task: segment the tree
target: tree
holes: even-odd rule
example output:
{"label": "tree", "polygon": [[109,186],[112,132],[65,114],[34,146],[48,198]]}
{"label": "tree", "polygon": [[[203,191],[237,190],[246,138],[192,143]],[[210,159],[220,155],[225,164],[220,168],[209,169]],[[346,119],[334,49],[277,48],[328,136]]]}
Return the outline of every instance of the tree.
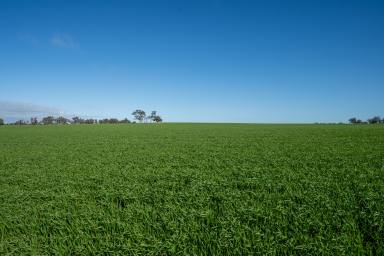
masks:
{"label": "tree", "polygon": [[19,120],[15,122],[15,125],[26,125],[27,123],[23,120]]}
{"label": "tree", "polygon": [[107,118],[99,120],[99,124],[104,124],[108,123],[108,119]]}
{"label": "tree", "polygon": [[368,122],[371,124],[376,124],[381,123],[381,118],[379,116],[375,116],[375,117],[368,119]]}
{"label": "tree", "polygon": [[354,117],[352,118],[350,118],[349,121],[352,125],[353,124],[357,123],[357,119]]}
{"label": "tree", "polygon": [[140,122],[144,122],[142,121],[146,118],[146,114],[145,111],[138,109],[136,110],[131,114],[135,117],[133,118],[139,121]]}
{"label": "tree", "polygon": [[68,124],[69,123],[69,119],[66,118],[62,116],[61,116],[57,118],[56,121],[57,124]]}
{"label": "tree", "polygon": [[152,111],[150,115],[149,114],[148,118],[150,121],[154,121],[155,116],[156,118],[157,112],[156,111]]}
{"label": "tree", "polygon": [[37,117],[32,117],[30,120],[30,124],[33,125],[37,125],[38,124],[38,120]]}
{"label": "tree", "polygon": [[153,119],[153,121],[157,123],[162,122],[162,118],[160,116],[156,115]]}
{"label": "tree", "polygon": [[148,118],[150,121],[158,123],[158,122],[162,122],[162,118],[158,115],[157,116],[157,111],[152,111],[150,115],[149,114]]}
{"label": "tree", "polygon": [[81,118],[77,116],[72,118],[72,122],[75,124],[80,124],[84,123],[84,119]]}
{"label": "tree", "polygon": [[0,125],[4,125],[4,121],[1,117],[0,120]]}
{"label": "tree", "polygon": [[109,118],[111,119],[106,118],[98,121],[100,122],[98,123],[103,124],[115,124],[121,122],[116,118]]}
{"label": "tree", "polygon": [[42,123],[45,125],[53,124],[53,123],[55,120],[56,119],[52,116],[46,116],[48,117],[44,117],[42,120]]}
{"label": "tree", "polygon": [[119,123],[119,120],[116,118],[110,118],[108,121],[108,123],[113,124]]}
{"label": "tree", "polygon": [[84,123],[87,124],[93,124],[97,123],[97,120],[95,119],[88,119],[84,120]]}
{"label": "tree", "polygon": [[130,119],[129,121],[126,117],[125,119],[120,120],[120,123],[130,123]]}

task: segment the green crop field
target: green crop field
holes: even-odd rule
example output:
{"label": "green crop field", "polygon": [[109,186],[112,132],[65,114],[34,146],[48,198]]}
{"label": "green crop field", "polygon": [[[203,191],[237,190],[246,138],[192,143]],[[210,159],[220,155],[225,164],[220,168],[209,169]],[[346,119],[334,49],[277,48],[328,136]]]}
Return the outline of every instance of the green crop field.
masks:
{"label": "green crop field", "polygon": [[129,124],[125,125],[12,126],[0,126],[0,255],[85,255],[89,254],[156,255],[247,255],[251,254],[292,255],[384,255],[384,125],[272,125],[226,124]]}

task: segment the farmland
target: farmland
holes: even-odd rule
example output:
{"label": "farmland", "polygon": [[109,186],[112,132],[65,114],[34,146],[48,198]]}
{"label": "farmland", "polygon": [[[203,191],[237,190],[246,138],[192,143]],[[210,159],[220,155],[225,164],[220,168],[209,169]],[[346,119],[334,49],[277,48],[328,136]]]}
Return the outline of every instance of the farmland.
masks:
{"label": "farmland", "polygon": [[215,124],[123,124],[117,125],[0,126],[0,255],[37,254],[81,255],[89,254],[156,255],[227,255],[272,254],[321,255],[384,254],[384,125],[288,125]]}

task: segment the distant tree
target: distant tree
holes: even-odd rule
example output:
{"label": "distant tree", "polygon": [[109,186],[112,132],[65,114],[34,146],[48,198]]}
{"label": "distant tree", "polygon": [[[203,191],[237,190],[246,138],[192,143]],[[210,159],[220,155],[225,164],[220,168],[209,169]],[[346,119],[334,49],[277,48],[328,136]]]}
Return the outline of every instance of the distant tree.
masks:
{"label": "distant tree", "polygon": [[19,120],[14,123],[16,125],[26,125],[27,123],[23,120]]}
{"label": "distant tree", "polygon": [[157,111],[151,111],[151,113],[148,117],[149,120],[153,122],[155,117],[157,116]]}
{"label": "distant tree", "polygon": [[120,120],[120,123],[130,123],[130,119],[129,121],[126,117],[125,119]]}
{"label": "distant tree", "polygon": [[44,117],[42,120],[42,123],[45,125],[49,125],[54,123],[55,122],[55,118],[52,116],[46,116],[48,117]]}
{"label": "distant tree", "polygon": [[133,118],[139,121],[139,122],[143,122],[144,119],[145,121],[146,115],[145,111],[139,109],[137,110],[136,110],[131,114],[135,117]]}
{"label": "distant tree", "polygon": [[108,121],[108,123],[113,124],[119,123],[119,120],[116,118],[110,118]]}
{"label": "distant tree", "polygon": [[108,119],[104,118],[106,119],[103,119],[99,120],[100,125],[101,124],[105,124],[108,123]]}
{"label": "distant tree", "polygon": [[162,118],[158,115],[157,116],[157,111],[152,111],[150,115],[147,117],[150,121],[158,123],[158,122],[162,122]]}
{"label": "distant tree", "polygon": [[0,120],[0,125],[4,125],[4,121],[1,117]]}
{"label": "distant tree", "polygon": [[153,121],[157,123],[162,122],[162,118],[160,116],[156,115],[153,119]]}
{"label": "distant tree", "polygon": [[33,125],[37,125],[39,123],[37,117],[32,117],[30,120],[30,124]]}
{"label": "distant tree", "polygon": [[95,119],[88,119],[84,120],[84,123],[87,124],[93,124],[97,123],[97,120]]}
{"label": "distant tree", "polygon": [[98,123],[103,124],[115,124],[121,122],[116,118],[109,118],[111,119],[106,118],[98,121],[100,122]]}
{"label": "distant tree", "polygon": [[77,116],[76,116],[72,118],[72,122],[75,124],[80,124],[84,123],[84,119],[81,118]]}
{"label": "distant tree", "polygon": [[356,124],[357,123],[357,119],[354,117],[352,118],[350,118],[349,121],[351,124]]}
{"label": "distant tree", "polygon": [[357,119],[356,122],[358,124],[362,124],[363,123],[361,119]]}
{"label": "distant tree", "polygon": [[61,116],[57,118],[56,121],[57,124],[67,124],[71,121],[70,120],[62,116]]}
{"label": "distant tree", "polygon": [[375,117],[368,119],[368,123],[373,124],[377,124],[381,122],[381,118],[379,116],[375,116]]}

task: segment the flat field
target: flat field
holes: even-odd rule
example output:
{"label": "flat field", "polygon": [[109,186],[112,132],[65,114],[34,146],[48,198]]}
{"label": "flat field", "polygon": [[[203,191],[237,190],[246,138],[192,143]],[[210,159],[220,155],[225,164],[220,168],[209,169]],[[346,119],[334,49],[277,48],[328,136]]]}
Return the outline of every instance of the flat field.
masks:
{"label": "flat field", "polygon": [[121,254],[128,255],[245,255],[253,254],[340,255],[363,254],[384,255],[384,125],[284,125],[220,124],[130,124],[126,125],[0,126],[0,255],[24,254],[51,255]]}

